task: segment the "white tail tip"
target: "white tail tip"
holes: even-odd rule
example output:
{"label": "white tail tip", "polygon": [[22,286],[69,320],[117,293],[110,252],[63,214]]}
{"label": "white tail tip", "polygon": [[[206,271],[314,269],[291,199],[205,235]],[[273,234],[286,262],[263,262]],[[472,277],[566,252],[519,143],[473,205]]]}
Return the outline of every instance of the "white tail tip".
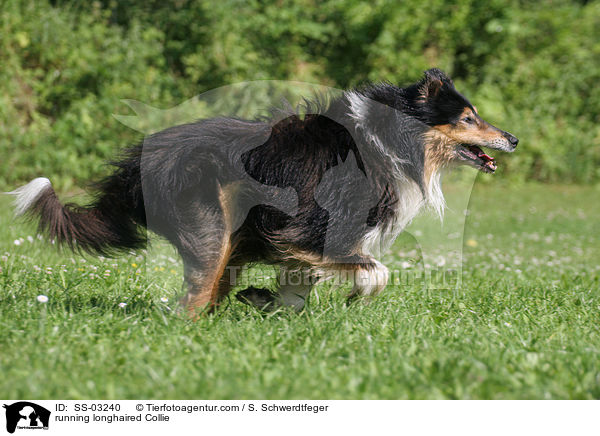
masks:
{"label": "white tail tip", "polygon": [[22,215],[36,202],[43,192],[52,187],[50,180],[46,178],[41,177],[33,180],[27,184],[12,191],[6,193],[15,196],[15,213],[17,216]]}

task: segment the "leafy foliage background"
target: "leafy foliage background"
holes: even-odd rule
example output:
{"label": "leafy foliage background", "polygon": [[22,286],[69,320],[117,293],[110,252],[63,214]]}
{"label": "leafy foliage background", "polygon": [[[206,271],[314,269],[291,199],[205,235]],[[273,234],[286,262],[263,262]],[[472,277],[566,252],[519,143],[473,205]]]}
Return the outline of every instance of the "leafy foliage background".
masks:
{"label": "leafy foliage background", "polygon": [[60,189],[67,190],[106,171],[103,163],[123,146],[141,139],[138,133],[119,123],[111,114],[129,114],[121,99],[133,99],[166,109],[203,92],[235,82],[268,79],[307,81],[345,89],[363,82],[388,80],[402,85],[416,80],[428,67],[437,66],[448,72],[485,118],[522,139],[517,153],[500,158],[503,177],[513,181],[597,183],[600,179],[600,1],[461,0],[452,2],[437,0],[376,1],[338,0],[219,1],[187,0],[107,0],[91,2],[35,0],[0,0],[0,170],[0,186],[7,189],[38,175],[49,176]]}

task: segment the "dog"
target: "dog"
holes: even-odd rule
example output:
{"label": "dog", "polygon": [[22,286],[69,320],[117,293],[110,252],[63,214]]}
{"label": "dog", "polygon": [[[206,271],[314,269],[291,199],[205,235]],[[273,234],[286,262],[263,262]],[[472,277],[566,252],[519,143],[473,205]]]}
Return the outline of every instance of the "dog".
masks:
{"label": "dog", "polygon": [[[455,89],[453,81],[440,69],[429,69],[418,82],[403,88],[388,83],[372,84],[346,91],[335,98],[307,101],[302,109],[273,111],[271,118],[251,120],[220,117],[172,127],[147,137],[141,144],[128,149],[114,162],[115,172],[95,185],[96,198],[89,206],[62,205],[47,178],[38,178],[16,190],[16,213],[39,217],[40,227],[55,241],[76,250],[108,255],[145,246],[147,229],[167,238],[177,249],[184,262],[184,285],[188,290],[181,303],[193,314],[203,309],[213,311],[236,284],[236,267],[254,263],[280,265],[283,271],[277,292],[251,287],[238,293],[238,299],[264,308],[288,306],[301,311],[314,283],[342,272],[354,283],[349,298],[376,295],[387,285],[388,269],[373,256],[375,248],[387,247],[424,206],[443,212],[444,204],[440,177],[443,169],[464,163],[488,174],[497,169],[496,161],[480,147],[513,152],[519,139],[485,121],[471,103]],[[292,275],[302,271],[306,279],[294,280]]]}

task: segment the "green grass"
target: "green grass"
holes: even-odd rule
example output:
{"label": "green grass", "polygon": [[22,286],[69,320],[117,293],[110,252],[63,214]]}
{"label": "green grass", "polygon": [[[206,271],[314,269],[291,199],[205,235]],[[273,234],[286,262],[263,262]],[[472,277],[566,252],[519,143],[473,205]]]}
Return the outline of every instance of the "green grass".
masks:
{"label": "green grass", "polygon": [[[301,315],[285,311],[265,316],[231,298],[217,314],[192,322],[175,310],[181,284],[181,267],[168,252],[150,257],[143,272],[143,259],[135,254],[118,259],[101,259],[61,254],[37,238],[33,226],[12,221],[8,200],[2,198],[0,241],[0,398],[117,398],[228,399],[251,398],[373,399],[456,398],[465,399],[600,398],[600,294],[599,283],[600,235],[598,191],[592,188],[533,186],[507,188],[496,185],[477,185],[472,197],[466,227],[464,277],[459,289],[425,289],[419,281],[406,286],[390,286],[370,304],[345,305],[343,292],[322,284]],[[391,269],[401,266],[418,269],[418,253],[411,238],[401,236],[384,261]],[[50,297],[48,303],[37,302],[38,294]]]}

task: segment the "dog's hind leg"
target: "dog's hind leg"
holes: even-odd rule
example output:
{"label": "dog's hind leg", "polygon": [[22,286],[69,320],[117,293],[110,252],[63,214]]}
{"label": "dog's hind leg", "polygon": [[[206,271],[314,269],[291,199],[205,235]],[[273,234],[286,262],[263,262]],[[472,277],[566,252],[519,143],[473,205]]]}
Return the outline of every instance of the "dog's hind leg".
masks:
{"label": "dog's hind leg", "polygon": [[280,305],[290,307],[297,311],[299,311],[303,309],[314,284],[315,278],[314,276],[310,274],[308,269],[296,269],[290,270],[286,268],[282,268],[279,279],[280,281],[278,291],[278,301]]}
{"label": "dog's hind leg", "polygon": [[182,298],[181,302],[192,316],[203,310],[210,312],[214,311],[222,299],[226,296],[230,289],[227,279],[223,277],[224,269],[227,263],[227,254],[226,250],[213,257],[207,258],[206,263],[202,264],[196,259],[187,262],[184,267],[185,283],[187,290],[186,295]]}
{"label": "dog's hind leg", "polygon": [[219,197],[218,201],[210,201],[193,199],[184,206],[185,212],[181,214],[181,222],[177,229],[177,246],[184,262],[184,284],[187,288],[187,293],[181,301],[192,316],[203,310],[212,312],[229,292],[231,288],[227,266],[232,251],[230,225],[228,221],[227,204]]}
{"label": "dog's hind leg", "polygon": [[198,311],[206,309],[210,312],[214,310],[222,299],[226,296],[230,289],[229,280],[224,273],[226,268],[230,250],[229,243],[224,235],[218,238],[214,235],[209,239],[200,239],[203,247],[198,247],[199,252],[192,255],[184,255],[184,281],[187,291],[181,302],[193,316]]}
{"label": "dog's hind leg", "polygon": [[289,307],[298,312],[303,309],[314,284],[315,278],[306,270],[292,270],[282,267],[279,276],[279,285],[277,291],[273,291],[263,288],[250,287],[237,293],[236,297],[243,302],[257,307],[262,310],[271,311],[281,307]]}

